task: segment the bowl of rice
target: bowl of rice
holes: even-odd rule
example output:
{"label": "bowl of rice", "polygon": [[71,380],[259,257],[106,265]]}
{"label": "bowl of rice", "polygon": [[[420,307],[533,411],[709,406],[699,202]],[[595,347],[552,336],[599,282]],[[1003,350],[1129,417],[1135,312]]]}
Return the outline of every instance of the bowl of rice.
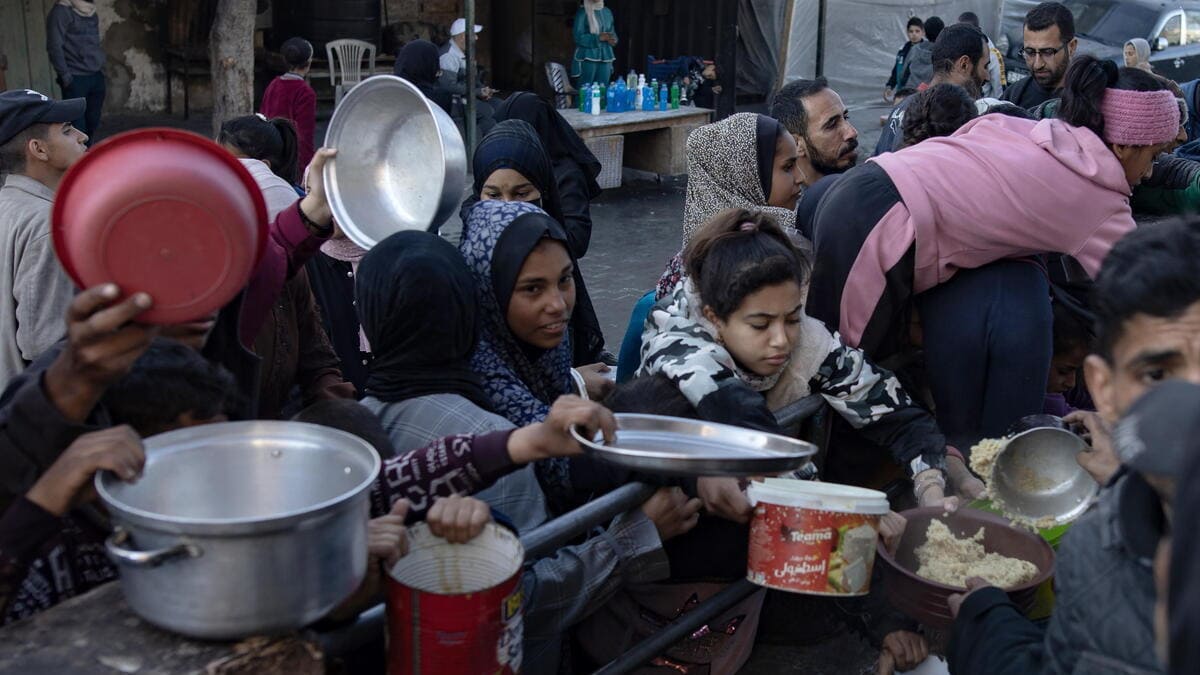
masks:
{"label": "bowl of rice", "polygon": [[965,579],[978,576],[1005,590],[1015,605],[1025,613],[1034,606],[1037,588],[1052,577],[1055,554],[1047,542],[1035,533],[1013,526],[1011,522],[997,515],[967,508],[949,514],[937,506],[909,510],[899,514],[907,519],[907,526],[894,554],[888,551],[881,540],[877,548],[882,565],[885,592],[890,603],[903,613],[932,628],[948,628],[954,623],[946,600],[952,594],[965,592]]}

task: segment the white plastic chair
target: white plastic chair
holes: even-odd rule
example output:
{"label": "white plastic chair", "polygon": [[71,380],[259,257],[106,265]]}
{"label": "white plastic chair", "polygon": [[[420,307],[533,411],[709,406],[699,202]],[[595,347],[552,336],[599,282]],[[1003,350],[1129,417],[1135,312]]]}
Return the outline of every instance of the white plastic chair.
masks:
{"label": "white plastic chair", "polygon": [[[339,103],[345,92],[351,89],[375,71],[376,47],[371,43],[354,39],[341,39],[328,42],[326,47],[331,83],[335,90],[335,106]],[[368,68],[365,76],[363,69],[363,56],[365,52],[367,58]]]}

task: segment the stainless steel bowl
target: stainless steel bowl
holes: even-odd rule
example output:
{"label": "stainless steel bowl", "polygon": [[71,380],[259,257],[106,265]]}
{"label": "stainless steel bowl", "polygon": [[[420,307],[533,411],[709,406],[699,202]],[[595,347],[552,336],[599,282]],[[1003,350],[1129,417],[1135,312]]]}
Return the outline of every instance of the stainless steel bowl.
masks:
{"label": "stainless steel bowl", "polygon": [[659,415],[617,413],[618,429],[615,445],[607,445],[600,439],[586,439],[574,428],[572,435],[588,450],[605,460],[639,471],[664,475],[689,476],[745,476],[777,474],[802,467],[816,451],[816,447],[810,443],[796,439],[740,427]]}
{"label": "stainless steel bowl", "polygon": [[335,111],[328,128],[325,145],[337,149],[338,155],[324,167],[325,185],[334,219],[351,240],[366,250],[396,231],[436,229],[459,207],[466,182],[467,161],[464,143],[452,119],[436,104],[428,100],[415,85],[394,75],[375,75],[350,90]]}
{"label": "stainless steel bowl", "polygon": [[187,428],[146,439],[147,461],[142,479],[129,485],[107,472],[97,475],[96,486],[118,530],[107,542],[108,555],[119,565],[122,591],[134,612],[154,624],[192,637],[226,639],[293,630],[319,619],[359,587],[367,567],[368,492],[380,468],[380,459],[369,443],[342,431],[304,423],[255,421],[218,424]]}
{"label": "stainless steel bowl", "polygon": [[1086,443],[1072,432],[1058,428],[1043,427],[1028,430],[1013,436],[997,458],[993,470],[991,490],[999,508],[1006,514],[1034,521],[1053,519],[1055,525],[1072,521],[1086,511],[1099,492],[1099,484],[1076,462],[1077,453],[1088,449]]}

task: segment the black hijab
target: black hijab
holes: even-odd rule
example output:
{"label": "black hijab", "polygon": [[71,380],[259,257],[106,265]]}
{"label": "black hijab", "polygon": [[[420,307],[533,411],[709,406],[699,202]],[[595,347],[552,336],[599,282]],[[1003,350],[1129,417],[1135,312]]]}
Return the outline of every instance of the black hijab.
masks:
{"label": "black hijab", "polygon": [[757,119],[756,140],[758,173],[764,197],[769,201],[771,195],[776,147],[779,135],[786,132],[782,124],[773,118],[760,114]]}
{"label": "black hijab", "polygon": [[491,403],[478,376],[470,367],[470,359],[478,340],[479,331],[474,280],[462,257],[454,247],[437,236],[426,232],[406,231],[391,235],[371,249],[359,265],[355,294],[359,319],[374,355],[366,385],[366,393],[385,402],[401,401],[425,395],[443,393],[459,394],[482,408],[491,410]]}
{"label": "black hijab", "polygon": [[602,194],[597,180],[602,168],[599,161],[586,145],[578,134],[549,102],[530,92],[516,92],[503,102],[497,111],[496,121],[523,120],[534,128],[552,162],[569,159],[578,164],[584,174],[588,200],[592,199]]}
{"label": "black hijab", "polygon": [[437,86],[437,76],[440,69],[439,54],[437,46],[427,40],[415,40],[404,45],[397,56],[394,68],[394,74],[407,80],[418,87],[425,96],[436,103],[448,112],[452,103],[451,94]]}
{"label": "black hijab", "polygon": [[551,161],[536,132],[530,124],[521,120],[507,120],[496,125],[479,144],[473,158],[474,196],[478,201],[486,179],[499,169],[512,169],[527,178],[541,193],[540,207],[557,222],[562,223],[564,219]]}
{"label": "black hijab", "polygon": [[521,269],[532,251],[544,238],[562,243],[569,253],[569,245],[565,232],[560,224],[543,213],[528,213],[519,216],[502,232],[497,240],[492,261],[492,276],[493,286],[500,309],[507,314],[513,290]]}

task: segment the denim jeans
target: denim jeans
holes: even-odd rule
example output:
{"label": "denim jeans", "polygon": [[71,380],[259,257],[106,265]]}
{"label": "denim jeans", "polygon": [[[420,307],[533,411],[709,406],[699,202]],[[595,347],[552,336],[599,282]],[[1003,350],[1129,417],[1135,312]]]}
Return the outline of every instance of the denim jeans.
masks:
{"label": "denim jeans", "polygon": [[1042,411],[1052,353],[1052,317],[1047,276],[1040,266],[1028,260],[1001,260],[976,269],[959,270],[951,280],[915,297],[923,332],[926,377],[936,406],[936,418],[949,443],[965,453],[978,439],[1002,437],[1013,421]]}
{"label": "denim jeans", "polygon": [[78,98],[84,98],[86,102],[85,114],[74,122],[73,126],[89,136],[89,145],[93,144],[96,131],[98,130],[102,109],[106,94],[106,84],[103,73],[98,72],[84,75],[74,74],[70,84],[63,87],[63,99]]}

